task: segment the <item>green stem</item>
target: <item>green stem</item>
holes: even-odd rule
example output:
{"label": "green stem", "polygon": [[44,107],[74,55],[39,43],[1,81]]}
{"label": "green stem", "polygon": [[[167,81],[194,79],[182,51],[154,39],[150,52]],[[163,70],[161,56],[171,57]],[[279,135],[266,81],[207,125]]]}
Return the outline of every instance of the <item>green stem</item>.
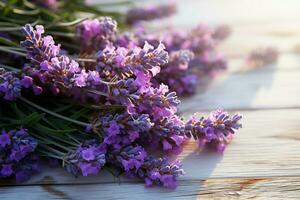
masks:
{"label": "green stem", "polygon": [[50,153],[48,154],[53,153],[54,153],[58,155],[59,156],[61,156],[60,160],[61,159],[63,159],[61,158],[65,156],[65,153],[63,153],[59,151],[57,151],[57,150],[52,148],[47,145],[45,145],[41,143],[38,145],[41,146],[49,151],[50,152],[44,152],[46,153]]}
{"label": "green stem", "polygon": [[14,54],[21,56],[27,57],[26,56],[26,54],[21,52],[16,51],[12,49],[8,48],[4,46],[0,46],[0,51],[1,51]]}
{"label": "green stem", "polygon": [[43,155],[39,155],[41,156],[55,158],[59,160],[63,160],[63,158],[56,155],[50,154],[50,153],[45,151],[39,150],[38,152],[45,154]]}
{"label": "green stem", "polygon": [[95,90],[94,90],[88,89],[90,90],[86,90],[91,93],[100,95],[108,97],[110,96],[106,93]]}
{"label": "green stem", "polygon": [[76,19],[76,20],[69,22],[63,22],[57,23],[53,25],[47,27],[62,27],[73,26],[82,22],[86,20],[87,19],[89,18],[86,17],[84,18]]}
{"label": "green stem", "polygon": [[[1,36],[0,37],[0,43],[10,46],[16,47],[20,47],[18,46],[20,45],[8,39]],[[0,28],[2,30],[3,27]]]}
{"label": "green stem", "polygon": [[44,112],[51,115],[56,117],[70,122],[78,125],[86,127],[91,125],[90,124],[83,122],[73,119],[67,117],[51,111],[36,104],[30,101],[23,97],[20,97],[19,99],[24,102],[35,108]]}
{"label": "green stem", "polygon": [[8,70],[17,72],[21,72],[21,70],[14,67],[8,66],[9,65],[4,65],[0,63],[0,67],[4,68]]}

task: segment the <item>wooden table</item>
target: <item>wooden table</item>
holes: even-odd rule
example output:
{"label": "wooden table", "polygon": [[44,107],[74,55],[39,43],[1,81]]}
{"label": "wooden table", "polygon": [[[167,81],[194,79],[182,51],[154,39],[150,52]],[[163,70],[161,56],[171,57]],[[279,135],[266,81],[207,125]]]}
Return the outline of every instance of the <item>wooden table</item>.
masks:
{"label": "wooden table", "polygon": [[[129,180],[122,177],[118,180],[114,179],[108,172],[102,172],[98,177],[87,177],[75,178],[61,169],[44,169],[42,173],[34,176],[29,182],[19,185],[3,183],[0,188],[0,199],[131,199],[199,199],[300,199],[300,57],[295,53],[294,49],[300,41],[300,26],[299,21],[282,20],[278,23],[254,21],[249,20],[229,22],[233,29],[234,33],[221,47],[229,59],[229,70],[201,89],[197,95],[183,100],[180,110],[185,117],[195,111],[199,111],[206,116],[208,111],[219,107],[234,112],[238,111],[244,115],[243,122],[244,127],[236,136],[223,155],[207,152],[197,153],[196,148],[196,143],[192,140],[179,157],[183,162],[186,175],[179,179],[179,187],[174,191],[157,187],[153,188],[145,188],[143,183],[137,180]],[[282,53],[276,65],[268,66],[255,70],[248,70],[244,60],[247,52],[255,47],[271,44],[277,46]],[[175,20],[175,24],[179,22]]]}

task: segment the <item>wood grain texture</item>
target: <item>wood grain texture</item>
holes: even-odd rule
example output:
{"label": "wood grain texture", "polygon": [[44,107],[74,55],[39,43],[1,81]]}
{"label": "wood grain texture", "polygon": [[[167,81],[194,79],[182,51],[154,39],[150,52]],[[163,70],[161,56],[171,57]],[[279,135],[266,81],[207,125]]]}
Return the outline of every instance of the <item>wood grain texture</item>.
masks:
{"label": "wood grain texture", "polygon": [[4,200],[9,199],[19,199],[21,196],[23,200],[58,199],[72,199],[76,200],[87,199],[108,199],[112,200],[127,199],[145,199],[149,200],[166,199],[186,200],[203,199],[287,199],[299,199],[300,183],[300,177],[295,177],[256,178],[237,178],[233,179],[229,178],[221,179],[195,180],[179,181],[179,187],[175,190],[170,190],[156,187],[154,188],[145,188],[143,184],[139,183],[121,183],[77,185],[41,185],[13,187],[0,187],[0,198]]}

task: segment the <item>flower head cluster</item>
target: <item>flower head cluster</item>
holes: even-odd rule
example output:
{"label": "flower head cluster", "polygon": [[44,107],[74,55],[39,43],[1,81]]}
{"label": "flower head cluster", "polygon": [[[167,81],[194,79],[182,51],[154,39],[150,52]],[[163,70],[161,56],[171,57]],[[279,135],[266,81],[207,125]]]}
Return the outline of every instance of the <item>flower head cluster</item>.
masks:
{"label": "flower head cluster", "polygon": [[117,27],[117,22],[111,18],[107,17],[103,17],[103,18],[91,20],[86,20],[81,23],[76,27],[77,31],[77,37],[79,40],[82,47],[82,50],[87,53],[90,53],[94,51],[97,51],[104,48],[104,47],[110,43],[115,36]]}
{"label": "flower head cluster", "polygon": [[55,45],[55,43],[52,36],[44,36],[43,38],[42,34],[46,31],[44,31],[44,27],[41,25],[36,25],[35,27],[35,31],[34,29],[31,25],[27,24],[21,30],[22,32],[26,38],[26,40],[21,42],[21,46],[25,48],[27,51],[27,58],[31,60],[32,63],[38,65],[42,62],[46,60],[49,61],[60,53],[60,45]]}
{"label": "flower head cluster", "polygon": [[166,17],[173,15],[176,11],[176,7],[175,4],[165,4],[167,5],[153,6],[141,7],[131,9],[127,12],[126,17],[126,22],[129,24],[134,24],[141,21],[148,21],[156,19],[158,19]]}
{"label": "flower head cluster", "polygon": [[68,56],[64,55],[60,55],[60,45],[55,45],[53,38],[50,36],[41,36],[44,32],[43,26],[36,25],[36,29],[27,24],[22,30],[26,37],[25,41],[21,42],[21,46],[25,47],[27,51],[27,58],[30,59],[31,63],[26,65],[23,70],[24,74],[32,79],[32,85],[30,86],[33,90],[35,94],[40,94],[48,90],[54,94],[63,93],[69,95],[77,95],[81,92],[77,89],[89,87],[93,88],[100,84],[99,72],[93,70],[89,71],[79,66],[79,64]]}
{"label": "flower head cluster", "polygon": [[104,139],[103,143],[109,146],[114,150],[119,150],[125,146],[129,145],[136,141],[143,133],[148,131],[152,128],[153,124],[150,120],[149,116],[147,114],[137,115],[138,116],[131,115],[125,112],[124,114],[120,114],[112,115],[111,114],[105,115],[99,115],[99,121],[102,125],[101,128],[104,135]]}
{"label": "flower head cluster", "polygon": [[11,72],[7,72],[5,69],[1,68],[0,69],[0,98],[2,98],[6,100],[14,100],[20,96],[21,94],[21,82],[19,78],[17,77],[15,73]]}
{"label": "flower head cluster", "polygon": [[27,131],[23,129],[18,130],[2,131],[0,135],[0,178],[15,177],[18,182],[26,181],[32,173],[39,171],[40,167],[39,168],[38,157],[34,153],[37,146],[37,141],[33,138],[28,135]]}
{"label": "flower head cluster", "polygon": [[172,91],[176,91],[178,94],[193,93],[197,84],[198,80],[198,76],[196,74],[192,74],[187,70],[189,67],[190,63],[194,56],[194,55],[191,51],[187,50],[181,50],[179,51],[175,51],[170,53],[170,56],[169,61],[167,65],[162,67],[161,71],[154,81],[155,84],[164,83],[169,86],[170,90]]}
{"label": "flower head cluster", "polygon": [[198,140],[199,148],[203,148],[207,145],[211,146],[219,152],[223,152],[225,148],[226,144],[230,142],[235,131],[242,127],[240,123],[242,116],[238,114],[231,116],[228,113],[221,110],[210,113],[208,118],[201,117],[198,121],[195,116],[192,116],[190,120],[186,123],[185,128],[185,135],[188,137],[192,137],[196,140]]}
{"label": "flower head cluster", "polygon": [[140,169],[144,162],[147,156],[147,153],[143,147],[138,145],[137,146],[133,146],[129,145],[131,146],[126,146],[123,148],[119,150],[116,149],[112,151],[112,152],[108,154],[108,161],[122,168],[124,168],[124,170],[127,174],[127,176],[134,176],[136,172]]}
{"label": "flower head cluster", "polygon": [[256,49],[251,52],[250,53],[247,58],[247,62],[253,67],[259,67],[275,63],[277,61],[279,53],[277,49],[273,47],[269,47],[265,48],[260,48]]}
{"label": "flower head cluster", "polygon": [[219,25],[221,26],[217,26],[214,30],[212,36],[215,39],[219,41],[225,40],[225,39],[229,37],[232,31],[230,27],[231,26],[225,25]]}
{"label": "flower head cluster", "polygon": [[195,76],[202,78],[201,77],[205,78],[207,76],[213,76],[218,73],[218,72],[226,69],[227,65],[226,61],[225,61],[224,57],[221,53],[213,51],[206,51],[208,52],[204,52],[200,57],[200,55],[189,63],[191,68]]}
{"label": "flower head cluster", "polygon": [[104,49],[99,51],[97,55],[98,56],[97,63],[97,70],[102,73],[102,77],[110,78],[116,75],[120,78],[129,77],[133,75],[139,76],[138,75],[142,70],[143,74],[151,73],[154,77],[160,70],[160,66],[166,64],[168,60],[168,54],[165,50],[164,44],[160,44],[155,48],[146,42],[141,49],[141,47],[135,47],[134,49],[130,50],[123,47],[119,47],[109,46]]}
{"label": "flower head cluster", "polygon": [[154,156],[149,156],[143,147],[138,145],[133,146],[129,145],[119,150],[109,151],[107,155],[107,159],[110,163],[120,167],[124,169],[126,176],[130,178],[134,177],[138,177],[145,180],[146,186],[150,187],[150,186],[154,185],[161,185],[167,188],[172,189],[176,188],[177,185],[176,180],[177,177],[184,174],[182,167],[180,162],[178,161],[171,162],[167,157],[158,158],[152,157]]}
{"label": "flower head cluster", "polygon": [[147,158],[144,163],[139,169],[137,172],[137,176],[144,179],[146,186],[151,186],[154,184],[158,185],[162,185],[167,188],[172,189],[176,188],[177,185],[176,180],[177,177],[184,174],[180,161],[170,162],[170,161],[167,157],[157,158],[151,157],[147,157]]}
{"label": "flower head cluster", "polygon": [[83,143],[79,145],[77,149],[68,153],[65,157],[63,161],[64,161],[64,166],[66,170],[76,176],[82,175],[85,176],[98,174],[103,166],[105,165],[106,161],[105,157],[106,149],[104,145],[99,144],[94,140],[89,140],[91,141],[86,141]]}
{"label": "flower head cluster", "polygon": [[[99,116],[99,118],[104,136],[104,143],[107,148],[107,153],[106,157],[108,162],[123,169],[128,177],[139,177],[145,180],[146,184],[150,186],[153,184],[162,185],[169,188],[174,188],[176,185],[176,177],[182,174],[181,165],[178,163],[169,163],[167,157],[163,159],[155,159],[148,156],[153,151],[161,150],[166,152],[179,153],[181,152],[182,144],[185,139],[182,131],[184,129],[182,121],[172,114],[169,118],[165,117],[158,117],[155,120],[147,114],[140,114],[140,117],[136,112],[132,114],[114,115]],[[142,110],[146,112],[146,107]]]}
{"label": "flower head cluster", "polygon": [[34,0],[33,2],[40,6],[44,7],[51,10],[55,10],[58,6],[58,4],[57,0]]}

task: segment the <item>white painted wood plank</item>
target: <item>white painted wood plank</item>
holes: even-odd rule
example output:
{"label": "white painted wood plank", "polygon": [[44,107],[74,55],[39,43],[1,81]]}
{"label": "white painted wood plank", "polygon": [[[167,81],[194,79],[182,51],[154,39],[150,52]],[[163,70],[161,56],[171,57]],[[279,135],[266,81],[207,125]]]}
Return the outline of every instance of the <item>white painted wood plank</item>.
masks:
{"label": "white painted wood plank", "polygon": [[212,179],[200,181],[181,181],[180,184],[176,190],[169,190],[162,188],[146,188],[140,183],[103,184],[75,185],[53,185],[31,186],[7,187],[0,187],[0,198],[4,200],[9,199],[20,199],[21,196],[23,200],[46,199],[72,199],[76,200],[87,199],[108,199],[112,200],[127,199],[145,199],[149,200],[166,199],[186,200],[199,199],[253,199],[295,199],[299,198],[300,184],[300,177],[279,177],[275,178],[236,179]]}
{"label": "white painted wood plank", "polygon": [[212,83],[205,87],[205,90],[199,89],[196,95],[186,98],[180,106],[181,113],[196,110],[210,110],[218,108],[231,109],[241,109],[274,108],[300,107],[300,71],[280,71],[270,70],[263,73],[253,71],[237,74],[224,74],[212,81]]}
{"label": "white painted wood plank", "polygon": [[[199,22],[212,23],[214,24],[219,23],[226,23],[246,25],[251,24],[263,24],[266,26],[276,26],[281,23],[298,25],[300,16],[298,8],[300,3],[296,0],[286,0],[283,4],[282,1],[266,0],[263,1],[259,0],[232,0],[228,1],[224,0],[184,0],[186,1],[178,0],[172,0],[178,4],[178,14],[171,18],[168,22],[179,26],[195,24]],[[152,0],[151,3],[166,3],[170,0]],[[146,4],[150,1],[144,0]]]}
{"label": "white painted wood plank", "polygon": [[281,52],[295,52],[295,48],[298,46],[299,47],[300,42],[296,42],[300,40],[300,33],[299,33],[294,36],[280,36],[282,37],[270,35],[270,33],[263,33],[260,35],[256,35],[251,32],[251,31],[247,33],[235,31],[231,35],[227,40],[222,43],[219,49],[223,53],[227,56],[243,56],[243,57],[247,56],[250,51],[259,47],[266,47],[271,46],[276,48]]}
{"label": "white painted wood plank", "polygon": [[229,57],[227,58],[228,62],[228,67],[227,71],[230,73],[244,73],[248,71],[263,72],[268,72],[274,70],[278,70],[276,71],[282,70],[286,71],[291,70],[296,70],[294,71],[300,70],[300,55],[293,53],[283,53],[279,55],[278,60],[277,62],[273,64],[260,67],[254,69],[250,67],[249,66],[246,61],[246,56],[233,57]]}

